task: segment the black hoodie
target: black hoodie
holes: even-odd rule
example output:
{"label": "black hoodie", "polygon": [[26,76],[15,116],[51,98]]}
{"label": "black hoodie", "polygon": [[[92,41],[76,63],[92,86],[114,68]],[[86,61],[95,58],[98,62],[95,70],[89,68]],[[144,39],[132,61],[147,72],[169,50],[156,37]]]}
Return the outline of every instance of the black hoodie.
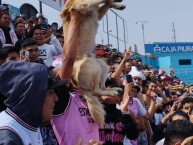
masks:
{"label": "black hoodie", "polygon": [[7,97],[6,98],[5,102],[4,102],[8,109],[6,110],[10,110],[10,111],[15,114],[12,116],[16,116],[20,118],[20,119],[31,127],[35,129],[37,129],[40,125],[42,121],[42,109],[46,93],[48,86],[48,73],[47,69],[44,65],[36,63],[24,62],[17,62],[11,61],[4,64],[0,67],[0,84],[4,84],[0,86],[0,93]]}

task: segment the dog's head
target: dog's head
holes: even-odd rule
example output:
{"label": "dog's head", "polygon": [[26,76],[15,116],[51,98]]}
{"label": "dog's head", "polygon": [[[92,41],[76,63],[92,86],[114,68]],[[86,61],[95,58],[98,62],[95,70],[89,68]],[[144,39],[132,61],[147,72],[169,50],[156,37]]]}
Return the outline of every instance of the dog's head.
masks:
{"label": "dog's head", "polygon": [[68,21],[66,20],[70,19],[70,13],[69,13],[72,8],[74,1],[75,0],[67,0],[64,6],[62,11],[61,11],[60,16],[63,20],[64,21]]}
{"label": "dog's head", "polygon": [[67,0],[65,4],[61,13],[60,12],[60,16],[63,20],[64,21],[69,21],[70,19],[70,11],[73,9],[78,11],[84,14],[86,14],[90,13],[90,12],[95,10],[98,9],[98,5],[95,6],[91,5],[92,0]]}

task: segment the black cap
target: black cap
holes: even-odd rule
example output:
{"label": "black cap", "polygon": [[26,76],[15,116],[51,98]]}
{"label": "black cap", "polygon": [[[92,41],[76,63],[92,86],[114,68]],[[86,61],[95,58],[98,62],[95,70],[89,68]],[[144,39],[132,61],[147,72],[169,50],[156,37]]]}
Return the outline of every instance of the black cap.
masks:
{"label": "black cap", "polygon": [[54,89],[62,87],[67,85],[68,81],[66,80],[54,80],[49,77],[51,76],[48,76],[48,91],[50,89]]}
{"label": "black cap", "polygon": [[137,93],[140,92],[140,87],[139,87],[136,85],[131,86],[137,90]]}

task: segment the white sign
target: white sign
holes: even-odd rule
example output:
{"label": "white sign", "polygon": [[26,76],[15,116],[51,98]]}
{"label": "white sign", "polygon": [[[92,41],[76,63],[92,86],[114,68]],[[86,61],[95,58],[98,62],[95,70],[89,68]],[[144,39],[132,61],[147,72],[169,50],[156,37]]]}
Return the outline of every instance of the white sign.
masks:
{"label": "white sign", "polygon": [[66,1],[67,0],[38,0],[45,4],[59,11],[61,11]]}

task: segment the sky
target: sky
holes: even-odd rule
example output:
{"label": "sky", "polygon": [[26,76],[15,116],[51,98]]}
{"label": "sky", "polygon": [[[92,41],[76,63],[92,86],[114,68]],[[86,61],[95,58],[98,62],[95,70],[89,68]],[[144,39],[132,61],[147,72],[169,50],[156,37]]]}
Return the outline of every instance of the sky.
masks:
{"label": "sky", "polygon": [[[143,38],[142,23],[137,21],[148,21],[144,25],[144,33],[145,43],[147,44],[155,42],[174,42],[173,22],[174,23],[175,33],[177,42],[193,42],[193,0],[183,0],[185,1],[179,0],[124,0],[122,3],[126,5],[126,8],[122,11],[114,10],[122,19],[118,18],[118,31],[119,33],[118,38],[124,40],[123,25],[122,18],[126,25],[125,32],[126,48],[129,48],[131,45],[132,50],[134,50],[134,46],[136,43],[139,53],[144,54]],[[58,14],[59,12],[43,4],[43,12],[44,16],[48,18],[50,24],[54,21],[58,22],[61,25],[60,17],[59,19]],[[99,23],[100,24],[96,38],[96,43],[100,43],[107,44],[107,34],[103,31],[105,30],[106,32],[106,19],[102,19],[104,20]],[[39,11],[39,4],[38,0],[2,0],[2,3],[7,3],[20,8],[21,4],[28,2],[32,4]],[[109,22],[108,20],[109,26],[109,33],[117,37],[116,22],[115,16],[110,10],[108,13]],[[113,48],[118,48],[117,40],[110,36],[109,41]],[[119,50],[123,52],[125,48],[125,44],[119,41]],[[103,30],[103,22],[104,24],[104,30]]]}

